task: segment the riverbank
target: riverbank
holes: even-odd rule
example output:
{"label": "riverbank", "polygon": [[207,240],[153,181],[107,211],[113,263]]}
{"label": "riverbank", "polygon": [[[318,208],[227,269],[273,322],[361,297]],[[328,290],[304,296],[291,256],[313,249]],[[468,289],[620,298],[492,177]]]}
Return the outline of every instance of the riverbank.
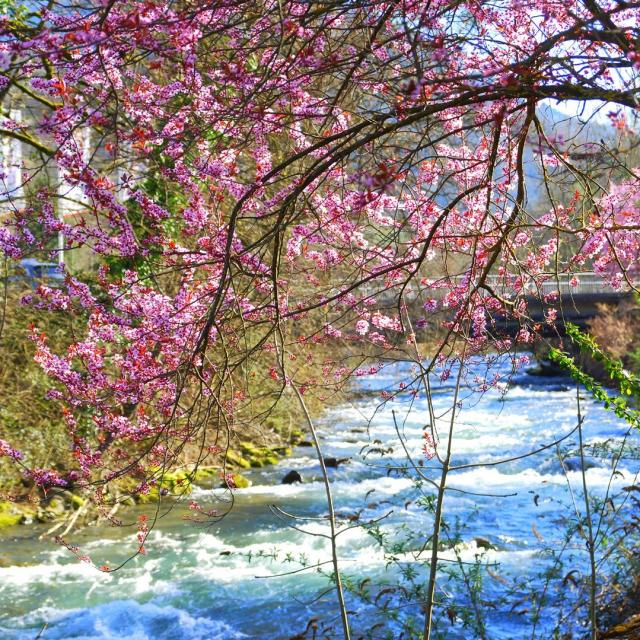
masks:
{"label": "riverbank", "polygon": [[52,533],[62,529],[68,533],[71,527],[80,527],[95,523],[105,518],[105,508],[112,518],[120,509],[139,504],[156,503],[160,497],[168,500],[183,497],[191,493],[193,486],[208,487],[218,486],[233,489],[243,489],[251,485],[244,472],[278,464],[282,459],[291,455],[293,447],[303,441],[304,432],[294,429],[287,444],[275,444],[271,446],[259,446],[252,442],[245,441],[237,443],[236,447],[226,452],[223,463],[213,466],[195,465],[191,468],[180,468],[159,472],[151,479],[149,490],[145,493],[127,491],[124,484],[115,484],[113,494],[104,496],[100,505],[91,502],[92,493],[53,487],[40,497],[35,496],[33,491],[14,494],[10,499],[0,500],[0,531],[14,526],[50,523]]}
{"label": "riverbank", "polygon": [[[66,531],[69,526],[80,527],[112,516],[129,506],[188,495],[193,484],[238,488],[247,487],[246,471],[276,464],[291,454],[291,448],[306,438],[304,414],[293,394],[283,393],[275,380],[272,388],[258,387],[251,375],[243,376],[234,386],[238,398],[245,397],[247,402],[239,402],[231,426],[205,423],[194,426],[204,437],[190,435],[187,441],[168,441],[167,448],[177,451],[165,469],[155,469],[147,463],[144,470],[109,479],[107,469],[118,469],[118,454],[103,443],[89,440],[96,434],[90,415],[79,409],[70,427],[65,418],[65,406],[48,396],[56,387],[34,358],[34,346],[29,338],[32,325],[47,334],[47,344],[53,353],[65,353],[74,330],[66,316],[20,304],[23,292],[12,288],[7,293],[0,344],[0,437],[23,456],[18,462],[10,456],[0,456],[0,529],[42,523],[57,531]],[[78,474],[78,463],[73,454],[76,428],[88,438],[87,449],[100,452],[91,485],[85,488],[68,478]],[[305,397],[308,410],[315,419],[342,399],[338,392],[315,394],[313,388]],[[64,489],[39,489],[26,473],[28,469],[50,470],[68,481]],[[300,377],[311,376],[313,363],[296,364]],[[129,444],[143,452],[146,442]],[[316,347],[322,356],[326,358],[326,347]],[[268,366],[258,358],[252,366]],[[116,408],[115,413],[126,413],[127,407]]]}
{"label": "riverbank", "polygon": [[[205,481],[238,487],[245,486],[244,471],[274,464],[291,453],[291,447],[307,437],[305,416],[296,396],[272,375],[266,383],[255,371],[274,366],[270,349],[258,350],[217,390],[215,400],[200,392],[197,380],[183,389],[183,400],[192,412],[165,425],[166,419],[152,401],[138,406],[115,402],[104,409],[105,415],[126,420],[135,413],[148,427],[149,438],[125,440],[122,446],[97,426],[93,408],[66,403],[63,386],[57,385],[34,358],[36,351],[32,338],[34,330],[42,333],[52,354],[65,354],[83,327],[82,310],[77,317],[21,303],[24,296],[34,293],[31,289],[10,288],[5,292],[0,335],[0,440],[13,454],[0,456],[0,528],[34,522],[52,522],[63,519],[79,523],[88,511],[112,510],[163,496],[188,494],[191,483]],[[314,420],[341,400],[340,382],[333,376],[319,384],[313,380],[321,363],[331,356],[340,361],[339,346],[330,342],[304,345],[304,358],[291,354],[297,377],[310,381],[304,390],[306,407]],[[85,457],[84,471],[91,470],[90,486],[81,487],[82,469],[76,454]],[[47,486],[47,474],[53,478],[49,485],[64,484],[65,491],[41,490],[36,484]],[[85,364],[80,357],[73,365],[75,375],[86,376]],[[104,376],[117,376],[117,371],[105,367]],[[96,460],[87,465],[86,458]]]}

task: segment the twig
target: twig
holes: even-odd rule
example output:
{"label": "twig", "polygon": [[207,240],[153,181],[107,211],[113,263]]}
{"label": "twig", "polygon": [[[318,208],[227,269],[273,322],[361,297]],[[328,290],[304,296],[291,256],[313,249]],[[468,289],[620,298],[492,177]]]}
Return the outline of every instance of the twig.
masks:
{"label": "twig", "polygon": [[598,632],[596,600],[596,569],[595,550],[593,534],[593,527],[586,478],[584,458],[584,452],[582,428],[583,420],[581,412],[580,397],[579,393],[580,389],[579,385],[576,385],[576,391],[578,422],[579,447],[581,464],[581,470],[588,537],[587,544],[589,554],[591,574],[590,575],[590,603],[589,603],[591,627],[591,640],[597,640]]}
{"label": "twig", "polygon": [[325,488],[328,509],[329,513],[330,535],[332,558],[337,594],[338,598],[344,638],[346,640],[350,640],[350,630],[344,594],[340,575],[336,541],[337,535],[336,521],[331,489],[327,470],[325,464],[316,430],[302,395],[296,385],[292,383],[292,387],[302,410],[314,443],[320,467]]}
{"label": "twig", "polygon": [[446,484],[452,452],[453,433],[459,392],[462,378],[464,353],[460,361],[452,406],[452,411],[450,420],[446,454],[442,464],[442,469],[436,504],[436,508],[432,539],[432,552],[431,557],[425,609],[424,640],[429,640],[431,635],[434,600],[438,561],[438,550]]}
{"label": "twig", "polygon": [[48,623],[44,623],[43,627],[40,630],[34,640],[38,640],[43,636],[44,632],[48,627]]}

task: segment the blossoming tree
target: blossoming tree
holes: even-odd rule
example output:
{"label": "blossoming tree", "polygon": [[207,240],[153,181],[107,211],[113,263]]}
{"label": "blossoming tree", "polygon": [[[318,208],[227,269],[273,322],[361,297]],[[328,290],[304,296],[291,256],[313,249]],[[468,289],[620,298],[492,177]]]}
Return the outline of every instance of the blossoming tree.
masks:
{"label": "blossoming tree", "polygon": [[[245,380],[298,395],[327,393],[327,386],[377,372],[377,365],[322,356],[323,345],[379,353],[402,344],[425,372],[492,349],[505,352],[532,341],[542,328],[531,320],[526,301],[547,282],[595,269],[617,287],[634,285],[639,248],[638,174],[624,155],[639,94],[640,3],[608,0],[460,0],[372,0],[330,3],[294,0],[81,1],[75,2],[0,2],[0,135],[23,150],[17,160],[3,164],[1,247],[7,259],[62,254],[70,265],[75,254],[93,256],[94,272],[67,269],[63,288],[40,286],[24,303],[70,315],[79,328],[64,353],[54,352],[38,326],[31,328],[37,360],[52,379],[50,401],[62,406],[76,465],[67,471],[34,468],[10,442],[0,441],[0,455],[13,459],[42,488],[72,484],[100,487],[126,475],[135,479],[135,492],[145,493],[188,446],[199,448],[201,458],[219,455],[252,407]],[[599,112],[614,126],[606,139],[562,138],[543,110],[556,106]],[[430,359],[423,358],[416,336],[441,326]],[[521,326],[511,338],[497,331],[496,318],[507,315]],[[551,327],[558,313],[549,297],[546,322]],[[589,168],[602,157],[596,178]],[[437,446],[427,429],[428,449]],[[539,184],[534,198],[530,175]]]}

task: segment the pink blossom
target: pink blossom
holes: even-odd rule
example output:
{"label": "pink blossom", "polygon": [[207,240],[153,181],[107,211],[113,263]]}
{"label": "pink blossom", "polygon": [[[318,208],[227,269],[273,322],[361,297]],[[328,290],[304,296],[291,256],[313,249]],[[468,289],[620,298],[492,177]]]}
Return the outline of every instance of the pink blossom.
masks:
{"label": "pink blossom", "polygon": [[437,310],[437,306],[438,306],[437,300],[436,300],[432,298],[430,299],[429,299],[424,303],[423,308],[428,312],[433,312]]}
{"label": "pink blossom", "polygon": [[19,460],[23,458],[23,454],[10,446],[5,440],[0,439],[0,457],[6,456],[15,460]]}
{"label": "pink blossom", "polygon": [[356,324],[356,331],[359,335],[363,336],[367,334],[369,330],[369,323],[365,320],[359,320]]}

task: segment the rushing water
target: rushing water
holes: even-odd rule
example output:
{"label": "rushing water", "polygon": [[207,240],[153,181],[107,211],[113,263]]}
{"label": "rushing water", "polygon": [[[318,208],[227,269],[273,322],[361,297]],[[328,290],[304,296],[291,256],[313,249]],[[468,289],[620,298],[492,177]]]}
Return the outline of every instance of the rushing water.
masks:
{"label": "rushing water", "polygon": [[[148,539],[146,556],[138,556],[115,573],[102,573],[75,558],[65,549],[37,538],[43,529],[20,526],[0,542],[0,638],[35,638],[42,629],[42,640],[74,638],[141,639],[288,638],[304,631],[309,620],[317,616],[323,624],[336,623],[335,594],[320,596],[329,587],[327,576],[313,569],[299,572],[301,559],[311,565],[330,559],[326,538],[314,534],[327,533],[325,495],[313,449],[298,447],[292,458],[273,468],[249,473],[254,486],[236,492],[234,509],[218,523],[206,525],[185,521],[186,507],[176,508],[161,518]],[[555,562],[551,551],[561,549],[568,520],[584,503],[576,460],[569,458],[564,471],[554,446],[537,454],[501,465],[473,467],[451,472],[445,507],[445,521],[459,524],[462,542],[441,552],[443,568],[455,569],[457,558],[470,570],[478,560],[490,569],[484,573],[482,596],[488,638],[530,638],[532,626],[531,594],[548,595],[535,637],[548,638],[562,608],[558,588],[545,585],[540,574]],[[372,378],[363,378],[357,400],[330,412],[319,425],[325,455],[353,459],[330,471],[337,510],[349,525],[380,518],[379,527],[392,540],[414,535],[413,553],[404,547],[396,555],[401,566],[415,566],[419,582],[424,579],[429,550],[415,558],[434,521],[418,497],[434,493],[427,484],[417,489],[411,476],[387,469],[404,460],[393,416],[415,461],[421,459],[423,429],[428,415],[424,396],[406,394],[380,407],[380,391],[397,389],[410,370],[405,365],[392,365]],[[514,375],[506,397],[492,389],[481,397],[464,393],[452,444],[454,466],[476,462],[489,463],[524,454],[568,434],[576,424],[576,392],[569,379],[534,377],[522,372]],[[374,538],[361,527],[352,527],[338,538],[342,571],[356,583],[369,577],[371,586],[397,583],[400,575]],[[122,516],[131,527],[87,529],[71,538],[98,565],[114,565],[135,550],[136,516],[150,506],[131,509]],[[626,459],[613,474],[610,460],[591,458],[586,477],[590,492],[603,498],[608,490],[618,506],[620,488],[634,483],[638,464]],[[621,442],[627,427],[591,401],[583,399],[585,442]],[[364,632],[381,619],[372,605],[348,594],[354,628]],[[584,539],[574,535],[563,556],[564,573],[587,570]],[[442,414],[440,434],[443,445],[453,390],[451,378],[433,389],[435,411]],[[442,572],[438,597],[461,607],[469,601],[461,582]],[[449,638],[474,638],[474,630],[441,616],[437,628]],[[195,497],[204,508],[220,508],[220,490],[195,489]],[[303,474],[304,484],[280,485],[280,479],[291,468]],[[399,626],[388,618],[376,637],[399,637]],[[418,606],[404,605],[395,612],[402,618],[422,615]],[[274,515],[269,505],[309,519],[293,521]],[[511,366],[506,360],[492,370],[506,379]],[[578,441],[575,433],[560,445],[565,452]],[[430,461],[424,473],[438,479]],[[375,449],[394,449],[383,458]],[[484,550],[481,537],[494,546]],[[331,565],[321,565],[328,575]]]}

